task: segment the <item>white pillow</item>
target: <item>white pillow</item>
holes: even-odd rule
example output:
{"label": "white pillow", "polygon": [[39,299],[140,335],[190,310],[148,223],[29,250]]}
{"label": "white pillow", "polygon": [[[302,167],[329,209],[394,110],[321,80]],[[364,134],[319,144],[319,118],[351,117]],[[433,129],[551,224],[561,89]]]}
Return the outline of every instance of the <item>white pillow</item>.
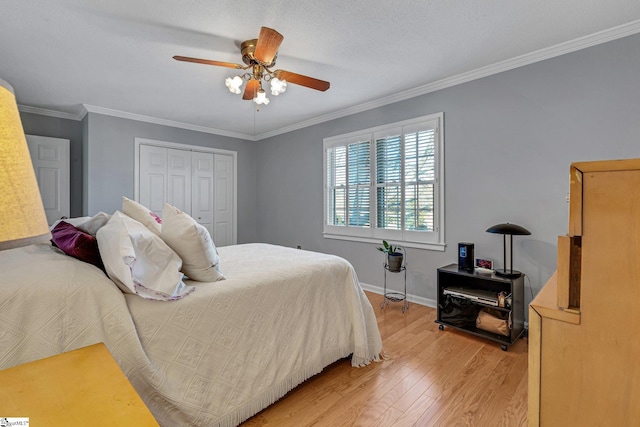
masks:
{"label": "white pillow", "polygon": [[161,234],[161,226],[162,220],[153,212],[144,206],[128,198],[123,196],[123,201],[122,212],[130,217],[143,224],[158,236]]}
{"label": "white pillow", "polygon": [[182,271],[192,280],[207,282],[211,282],[225,279],[224,275],[219,271],[219,258],[213,240],[205,227],[195,221],[192,217],[173,206],[165,204],[162,212],[163,222],[161,233],[162,238],[183,260]]}
{"label": "white pillow", "polygon": [[182,280],[183,276],[180,272],[181,260],[161,239],[140,223],[116,210],[106,225],[98,230],[97,238],[99,250],[108,275],[124,292],[136,294],[148,299],[161,300],[176,300],[182,298],[192,292],[195,288],[184,284]]}
{"label": "white pillow", "polygon": [[83,231],[93,236],[96,236],[98,230],[107,223],[111,216],[104,212],[100,212],[87,220],[76,226],[79,230]]}

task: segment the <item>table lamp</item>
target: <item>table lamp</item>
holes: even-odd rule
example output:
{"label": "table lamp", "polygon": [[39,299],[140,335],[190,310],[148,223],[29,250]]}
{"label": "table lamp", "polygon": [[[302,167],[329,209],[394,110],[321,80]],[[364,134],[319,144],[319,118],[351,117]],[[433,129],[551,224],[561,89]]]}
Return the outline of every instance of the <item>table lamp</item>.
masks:
{"label": "table lamp", "polygon": [[21,121],[13,89],[8,83],[0,78],[0,251],[49,241],[51,237],[39,190]]}
{"label": "table lamp", "polygon": [[[496,269],[495,274],[499,276],[510,278],[520,277],[522,275],[521,271],[513,270],[513,235],[530,235],[531,233],[523,227],[514,224],[506,223],[494,225],[486,230],[488,233],[503,234],[503,269],[501,270]],[[507,270],[506,253],[506,235],[510,235],[510,245],[509,270]]]}

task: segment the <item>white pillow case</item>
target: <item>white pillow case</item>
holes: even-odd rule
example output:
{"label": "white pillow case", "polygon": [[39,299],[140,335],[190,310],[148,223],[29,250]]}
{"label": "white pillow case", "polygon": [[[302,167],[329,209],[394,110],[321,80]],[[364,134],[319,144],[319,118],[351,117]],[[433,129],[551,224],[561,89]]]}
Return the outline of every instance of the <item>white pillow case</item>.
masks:
{"label": "white pillow case", "polygon": [[99,250],[108,275],[124,292],[136,294],[148,299],[168,301],[180,299],[192,292],[195,288],[191,286],[187,286],[182,282],[183,275],[180,271],[182,263],[177,254],[164,242],[143,225],[119,211],[116,211],[106,225],[98,230],[97,238]]}
{"label": "white pillow case", "polygon": [[183,260],[182,270],[190,279],[205,282],[211,282],[226,279],[219,269],[219,258],[213,240],[205,227],[197,222],[190,216],[171,205],[165,204],[162,212],[163,220],[161,237]]}
{"label": "white pillow case", "polygon": [[51,225],[50,230],[52,231],[62,220],[72,225],[80,230],[93,236],[96,235],[98,230],[108,222],[110,215],[103,212],[100,212],[92,217],[88,216],[62,219],[57,220]]}
{"label": "white pillow case", "polygon": [[107,223],[111,216],[104,212],[100,212],[87,220],[76,226],[79,230],[83,231],[93,236],[96,236],[98,230]]}
{"label": "white pillow case", "polygon": [[158,236],[161,234],[161,219],[153,212],[144,206],[124,196],[123,197],[122,212],[130,217],[143,224]]}

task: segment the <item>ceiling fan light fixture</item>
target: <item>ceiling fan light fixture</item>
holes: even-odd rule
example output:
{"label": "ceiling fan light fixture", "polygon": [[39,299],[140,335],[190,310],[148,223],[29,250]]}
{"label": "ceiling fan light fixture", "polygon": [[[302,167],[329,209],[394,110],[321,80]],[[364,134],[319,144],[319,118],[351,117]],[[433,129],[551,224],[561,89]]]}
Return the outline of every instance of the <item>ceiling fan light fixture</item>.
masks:
{"label": "ceiling fan light fixture", "polygon": [[261,105],[268,105],[270,101],[266,96],[266,92],[261,88],[257,91],[257,93],[256,97],[253,100],[256,104]]}
{"label": "ceiling fan light fixture", "polygon": [[[274,29],[266,27],[261,27],[259,37],[255,39],[245,40],[240,47],[243,65],[236,63],[174,55],[173,60],[230,68],[241,71],[242,75],[226,78],[225,83],[230,92],[234,94],[242,94],[242,100],[252,100],[259,105],[266,105],[270,102],[262,88],[263,83],[270,82],[271,95],[276,96],[286,91],[288,84],[293,84],[324,92],[329,89],[330,83],[319,79],[280,69],[271,71],[271,67],[275,67],[278,50],[283,40],[283,36]],[[244,91],[240,88],[246,80]]]}
{"label": "ceiling fan light fixture", "polygon": [[286,80],[282,79],[283,80],[276,78],[278,77],[275,77],[270,80],[271,90],[271,94],[275,96],[285,92],[287,88],[287,84]]}
{"label": "ceiling fan light fixture", "polygon": [[243,80],[240,76],[236,76],[232,78],[231,77],[227,77],[225,81],[225,84],[231,93],[236,94],[240,94],[241,92],[240,86],[242,85],[243,81]]}

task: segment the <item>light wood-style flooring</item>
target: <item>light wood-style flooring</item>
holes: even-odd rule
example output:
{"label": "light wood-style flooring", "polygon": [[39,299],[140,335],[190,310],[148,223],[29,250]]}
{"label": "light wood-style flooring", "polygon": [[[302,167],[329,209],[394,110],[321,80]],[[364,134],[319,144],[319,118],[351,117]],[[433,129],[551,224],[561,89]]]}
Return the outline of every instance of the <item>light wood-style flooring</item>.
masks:
{"label": "light wood-style flooring", "polygon": [[448,328],[441,332],[435,322],[436,313],[435,309],[411,303],[407,313],[402,315],[400,303],[392,303],[384,311],[380,310],[381,295],[366,292],[376,312],[387,359],[363,368],[352,368],[348,359],[338,361],[296,388],[280,400],[244,423],[244,427],[267,426],[287,427],[316,426],[399,426],[497,426],[514,427],[527,425],[527,338],[520,339],[506,351],[502,351],[499,344]]}

